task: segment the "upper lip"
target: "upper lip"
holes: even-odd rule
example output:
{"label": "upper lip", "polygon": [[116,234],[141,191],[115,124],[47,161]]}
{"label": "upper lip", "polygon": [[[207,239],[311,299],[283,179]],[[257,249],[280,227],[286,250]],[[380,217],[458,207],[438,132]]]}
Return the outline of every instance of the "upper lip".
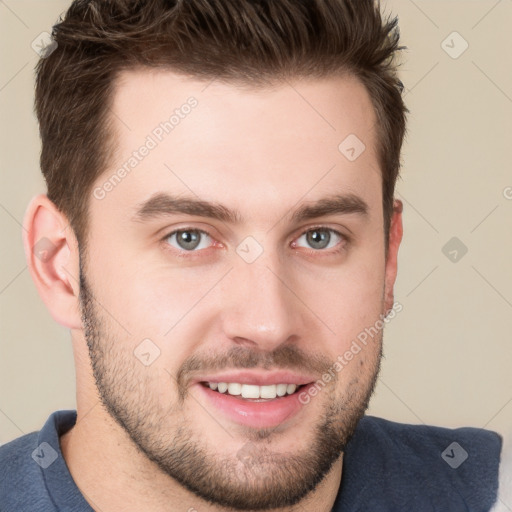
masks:
{"label": "upper lip", "polygon": [[240,370],[221,373],[206,375],[196,378],[191,382],[194,384],[202,382],[223,382],[230,383],[251,384],[261,386],[285,383],[288,384],[296,384],[298,385],[309,384],[317,379],[314,377],[290,371],[256,371]]}

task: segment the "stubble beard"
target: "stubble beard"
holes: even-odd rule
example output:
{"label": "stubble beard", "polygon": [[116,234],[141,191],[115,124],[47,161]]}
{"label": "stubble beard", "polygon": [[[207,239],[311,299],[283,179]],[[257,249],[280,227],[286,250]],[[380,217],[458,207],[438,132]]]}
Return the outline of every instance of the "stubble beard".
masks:
{"label": "stubble beard", "polygon": [[268,428],[250,432],[250,457],[243,460],[235,453],[231,456],[221,456],[209,445],[204,432],[196,432],[181,410],[183,403],[178,399],[164,410],[154,395],[158,392],[154,380],[151,386],[150,373],[141,371],[143,365],[123,345],[123,339],[114,339],[113,334],[121,331],[96,305],[80,264],[80,301],[84,331],[97,389],[103,405],[112,418],[122,427],[137,448],[163,472],[199,498],[216,505],[242,511],[269,510],[295,506],[322,482],[342,453],[366,410],[377,380],[382,352],[382,336],[373,342],[380,344],[379,353],[372,366],[354,377],[341,396],[337,397],[335,386],[320,391],[327,394],[324,410],[312,430],[304,434],[306,442],[300,442],[305,448],[289,453],[277,453],[272,450],[272,435],[279,435]]}

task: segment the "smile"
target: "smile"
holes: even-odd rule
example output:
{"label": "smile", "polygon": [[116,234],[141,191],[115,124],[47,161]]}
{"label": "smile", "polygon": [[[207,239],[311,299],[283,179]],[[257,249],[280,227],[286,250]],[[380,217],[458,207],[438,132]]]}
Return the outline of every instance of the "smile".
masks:
{"label": "smile", "polygon": [[203,385],[207,386],[211,389],[220,393],[225,393],[234,396],[238,396],[244,399],[274,399],[277,397],[282,397],[296,393],[301,386],[296,384],[278,383],[280,384],[264,385],[260,386],[255,384],[216,382],[204,382]]}
{"label": "smile", "polygon": [[284,382],[273,384],[256,385],[256,384],[233,382],[216,382],[212,380],[196,382],[195,387],[204,398],[206,408],[211,411],[210,416],[215,417],[219,415],[236,424],[258,429],[267,428],[274,428],[280,426],[291,425],[302,412],[305,406],[299,399],[299,394],[313,386],[314,382],[306,384],[298,384]]}

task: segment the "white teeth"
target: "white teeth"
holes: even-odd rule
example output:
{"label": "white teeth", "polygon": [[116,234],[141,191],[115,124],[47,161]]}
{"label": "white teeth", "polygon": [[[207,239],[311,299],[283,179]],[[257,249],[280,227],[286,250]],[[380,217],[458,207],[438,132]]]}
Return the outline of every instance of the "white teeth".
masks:
{"label": "white teeth", "polygon": [[260,397],[263,398],[268,399],[272,399],[276,398],[277,393],[276,390],[277,385],[269,385],[267,386],[261,386],[260,389]]}
{"label": "white teeth", "polygon": [[285,395],[287,392],[287,384],[279,384],[276,386],[276,390],[277,396],[281,397]]}
{"label": "white teeth", "polygon": [[209,382],[208,385],[212,390],[216,390],[221,393],[227,393],[234,396],[242,396],[243,398],[254,399],[273,399],[277,396],[282,397],[288,394],[293,394],[296,390],[298,386],[294,384],[278,384],[261,386],[248,384],[217,382]]}
{"label": "white teeth", "polygon": [[228,393],[231,395],[237,396],[241,394],[242,390],[242,385],[238,383],[229,383],[228,386]]}
{"label": "white teeth", "polygon": [[290,394],[294,393],[297,387],[295,384],[288,384],[287,387],[287,393]]}
{"label": "white teeth", "polygon": [[243,398],[251,398],[256,399],[260,398],[260,387],[256,385],[252,385],[244,384],[241,387],[241,394]]}

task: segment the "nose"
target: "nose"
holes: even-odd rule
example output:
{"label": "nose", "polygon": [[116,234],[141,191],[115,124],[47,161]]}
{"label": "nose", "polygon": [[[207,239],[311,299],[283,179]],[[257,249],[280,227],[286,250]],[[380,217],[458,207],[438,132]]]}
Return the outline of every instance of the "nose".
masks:
{"label": "nose", "polygon": [[303,326],[304,306],[294,293],[292,279],[289,271],[287,272],[276,256],[259,257],[255,262],[236,261],[233,269],[225,281],[223,287],[222,328],[225,336],[239,345],[266,351],[271,351],[300,337]]}

